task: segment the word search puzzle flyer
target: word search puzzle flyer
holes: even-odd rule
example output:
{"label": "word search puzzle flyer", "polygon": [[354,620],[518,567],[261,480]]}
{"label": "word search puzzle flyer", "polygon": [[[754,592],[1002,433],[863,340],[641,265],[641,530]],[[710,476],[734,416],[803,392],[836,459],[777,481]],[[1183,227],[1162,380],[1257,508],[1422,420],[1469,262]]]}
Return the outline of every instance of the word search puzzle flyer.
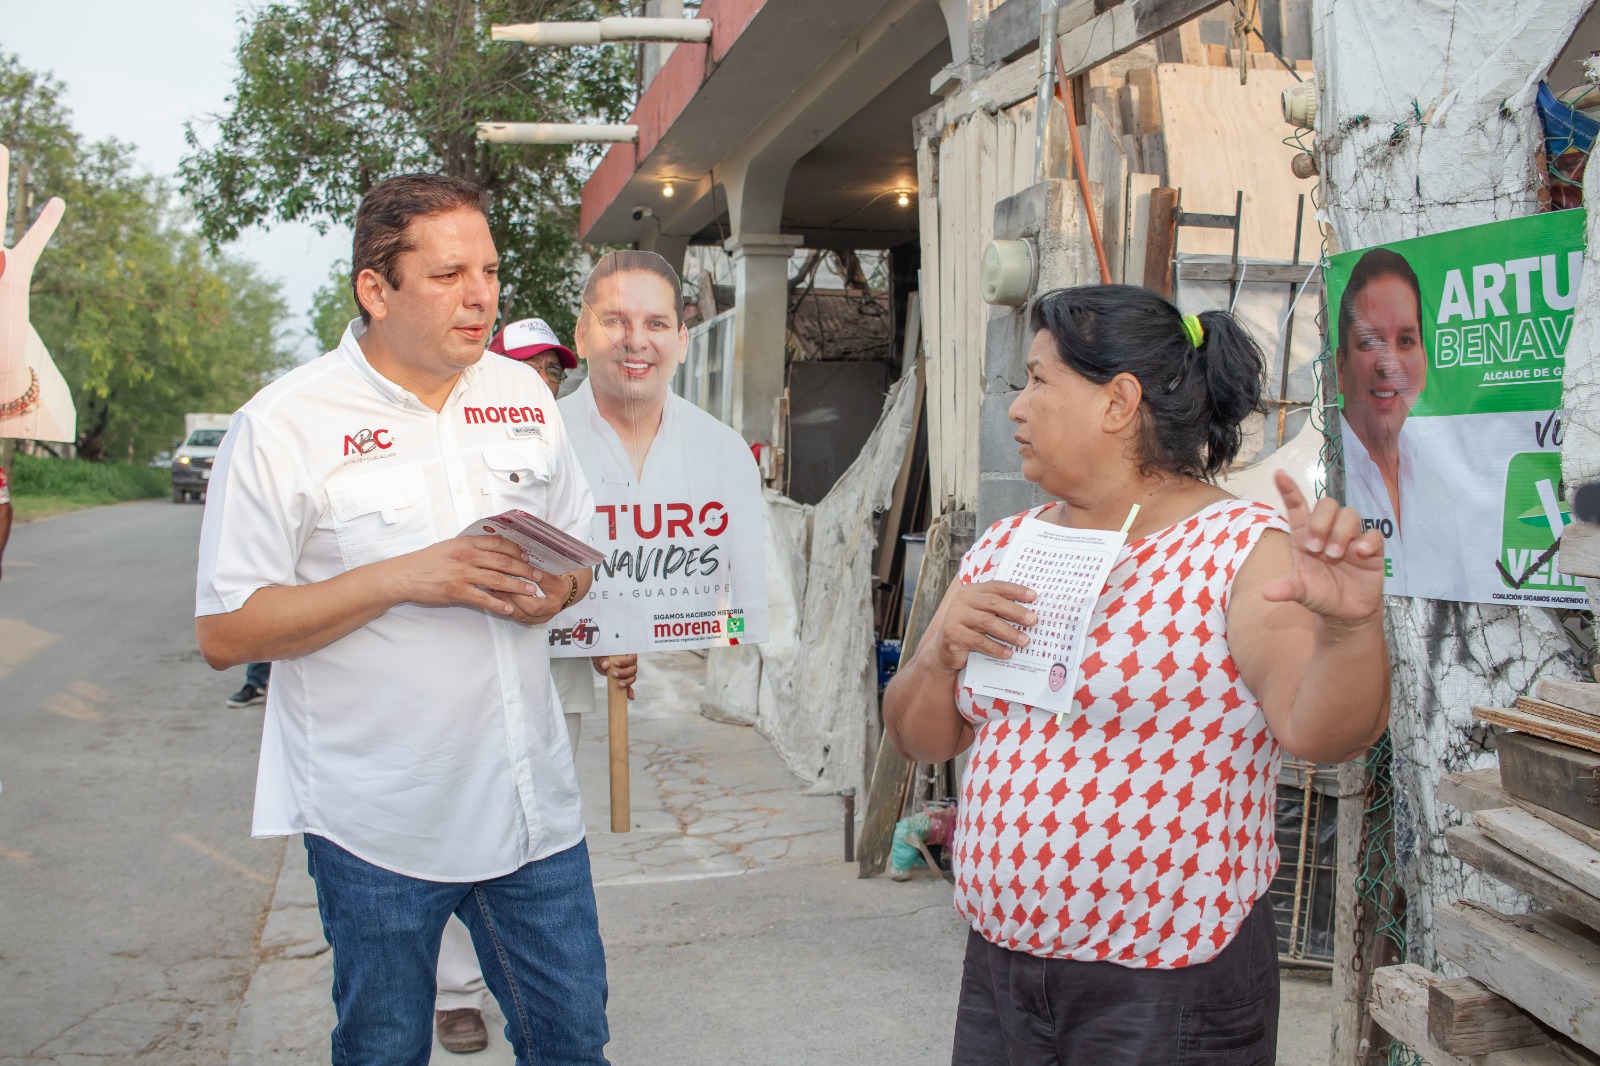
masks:
{"label": "word search puzzle flyer", "polygon": [[1036,599],[1028,605],[1039,621],[1023,631],[1031,638],[1027,648],[1015,649],[1009,659],[999,659],[975,652],[969,654],[965,680],[975,693],[1026,704],[1061,715],[1071,711],[1089,626],[1099,597],[1126,537],[1124,531],[1067,528],[1029,517],[1013,532],[1010,546],[993,579],[1023,585],[1035,591]]}

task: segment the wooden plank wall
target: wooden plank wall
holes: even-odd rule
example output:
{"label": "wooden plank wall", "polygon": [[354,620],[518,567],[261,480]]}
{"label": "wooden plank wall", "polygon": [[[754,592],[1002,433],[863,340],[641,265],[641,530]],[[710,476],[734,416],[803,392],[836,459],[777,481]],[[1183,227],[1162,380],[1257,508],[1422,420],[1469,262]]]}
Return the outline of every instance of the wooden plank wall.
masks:
{"label": "wooden plank wall", "polygon": [[979,298],[979,268],[983,250],[993,237],[994,204],[1032,184],[1035,147],[1034,101],[1029,100],[999,112],[976,111],[945,127],[936,146],[929,138],[918,145],[918,171],[922,242],[922,291],[934,295],[923,303],[924,349],[927,355],[929,459],[934,514],[975,508],[978,481],[978,436],[983,388],[983,355],[989,307]]}

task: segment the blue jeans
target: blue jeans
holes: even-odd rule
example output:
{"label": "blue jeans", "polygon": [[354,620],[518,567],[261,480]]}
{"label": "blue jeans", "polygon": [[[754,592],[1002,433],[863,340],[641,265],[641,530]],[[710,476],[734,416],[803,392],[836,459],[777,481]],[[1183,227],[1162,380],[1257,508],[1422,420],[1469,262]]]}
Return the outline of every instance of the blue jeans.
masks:
{"label": "blue jeans", "polygon": [[255,687],[259,690],[265,691],[268,685],[271,663],[266,661],[248,664],[245,677],[246,683]]}
{"label": "blue jeans", "polygon": [[324,838],[308,834],[304,838],[325,935],[333,950],[333,996],[338,1020],[332,1034],[333,1066],[422,1066],[430,1060],[439,944],[448,917],[455,912],[469,929],[488,985],[507,1019],[506,1034],[520,1066],[606,1066],[603,1049],[608,1040],[605,967],[586,843],[529,864],[503,877],[476,883],[444,883],[407,877],[367,863]]}

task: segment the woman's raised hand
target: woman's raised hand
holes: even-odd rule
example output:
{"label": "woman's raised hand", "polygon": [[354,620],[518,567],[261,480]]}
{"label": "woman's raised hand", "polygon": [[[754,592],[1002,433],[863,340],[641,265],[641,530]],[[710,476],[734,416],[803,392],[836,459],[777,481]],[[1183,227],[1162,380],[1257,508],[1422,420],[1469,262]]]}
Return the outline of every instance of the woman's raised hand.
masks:
{"label": "woman's raised hand", "polygon": [[935,619],[929,638],[933,640],[937,664],[943,669],[953,673],[965,668],[969,652],[975,651],[998,658],[1009,658],[1013,648],[1025,647],[1029,639],[1020,629],[1035,624],[1037,617],[1025,604],[1033,600],[1037,593],[1023,585],[1000,581],[966,584],[957,581],[948,591]]}
{"label": "woman's raised hand", "polygon": [[1290,527],[1291,571],[1265,584],[1262,596],[1272,602],[1297,602],[1329,623],[1349,625],[1375,618],[1381,608],[1384,573],[1383,537],[1375,529],[1362,532],[1360,515],[1328,498],[1318,500],[1313,509],[1289,475],[1280,470],[1275,476]]}

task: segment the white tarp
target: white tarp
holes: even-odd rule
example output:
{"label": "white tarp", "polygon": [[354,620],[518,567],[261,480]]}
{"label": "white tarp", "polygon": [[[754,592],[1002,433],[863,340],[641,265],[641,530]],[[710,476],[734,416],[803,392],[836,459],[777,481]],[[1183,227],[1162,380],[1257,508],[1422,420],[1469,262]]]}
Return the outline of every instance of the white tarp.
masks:
{"label": "white tarp", "polygon": [[[858,457],[821,502],[808,508],[769,494],[767,516],[769,635],[766,643],[754,649],[719,649],[712,652],[703,707],[708,716],[729,721],[752,722],[771,740],[791,771],[821,794],[849,787],[863,789],[868,740],[877,738],[877,701],[872,604],[875,514],[889,507],[912,427],[916,392],[913,371],[890,389],[881,419]],[[753,718],[748,709],[752,682],[757,691]],[[759,659],[759,673],[753,682],[751,663]]]}

